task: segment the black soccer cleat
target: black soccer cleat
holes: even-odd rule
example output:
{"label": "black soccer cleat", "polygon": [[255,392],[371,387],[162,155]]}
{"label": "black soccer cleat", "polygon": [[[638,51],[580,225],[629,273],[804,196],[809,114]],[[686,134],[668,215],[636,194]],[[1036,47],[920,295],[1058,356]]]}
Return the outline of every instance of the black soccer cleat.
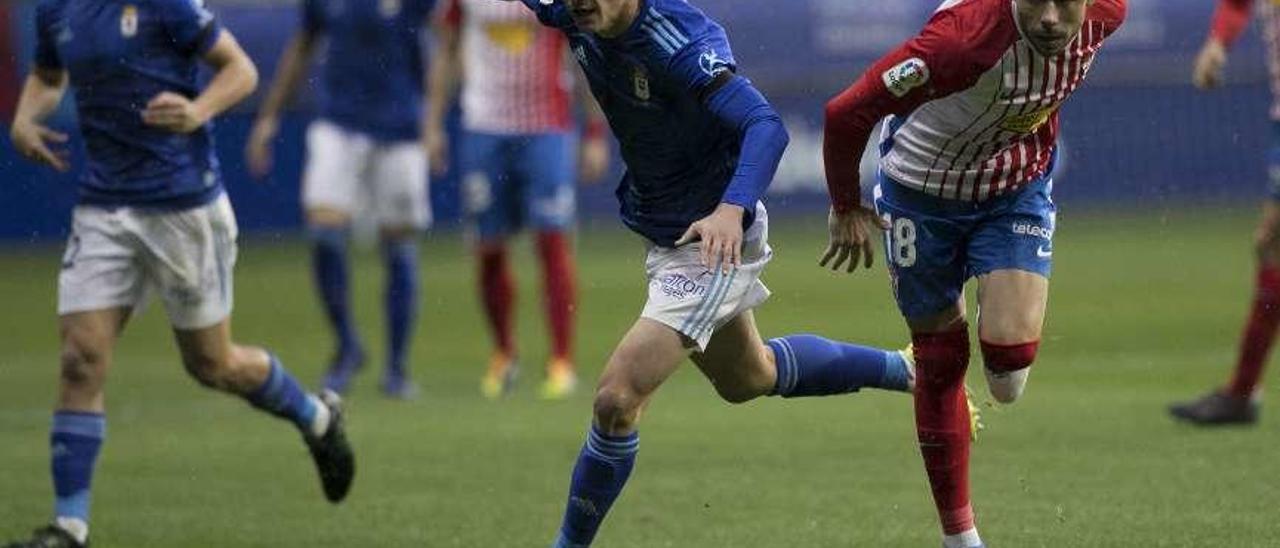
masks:
{"label": "black soccer cleat", "polygon": [[1196,400],[1174,404],[1169,407],[1169,413],[1176,418],[1200,426],[1251,425],[1258,421],[1260,405],[1251,399],[1232,396],[1218,391],[1214,391]]}
{"label": "black soccer cleat", "polygon": [[90,545],[87,541],[83,544],[77,541],[70,533],[58,526],[51,524],[34,531],[30,539],[7,544],[5,548],[86,548]]}
{"label": "black soccer cleat", "polygon": [[346,497],[352,485],[355,473],[355,463],[354,454],[345,433],[341,399],[334,391],[324,390],[319,396],[322,402],[330,411],[330,421],[327,431],[320,437],[305,435],[305,439],[318,471],[326,498],[333,503],[339,503]]}

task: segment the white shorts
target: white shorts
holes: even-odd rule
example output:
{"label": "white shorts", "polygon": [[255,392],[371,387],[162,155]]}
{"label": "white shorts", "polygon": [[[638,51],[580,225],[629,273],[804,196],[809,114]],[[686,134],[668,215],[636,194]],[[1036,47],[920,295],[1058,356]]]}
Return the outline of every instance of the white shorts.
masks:
{"label": "white shorts", "polygon": [[224,195],[201,207],[178,211],[141,210],[127,207],[111,209],[83,205],[74,209],[72,231],[63,259],[59,282],[58,315],[123,307],[140,308],[153,290],[159,293],[174,329],[193,330],[213,326],[228,318],[232,310],[233,270],[237,255],[237,224],[228,198]]}
{"label": "white shorts", "polygon": [[755,220],[744,234],[742,265],[728,272],[711,272],[700,261],[700,241],[677,248],[649,247],[646,265],[648,280],[648,300],[641,316],[667,325],[696,343],[700,351],[705,351],[715,331],[742,313],[757,307],[768,299],[770,291],[760,280],[765,267],[772,258],[772,251],[768,244],[768,214],[762,204],[757,204]]}
{"label": "white shorts", "polygon": [[378,226],[406,225],[421,229],[429,226],[431,220],[427,177],[428,165],[425,151],[419,141],[381,143],[363,134],[347,130],[325,120],[317,120],[310,125],[307,134],[308,158],[303,180],[302,203],[308,209],[320,207],[334,209],[352,215],[368,212]]}

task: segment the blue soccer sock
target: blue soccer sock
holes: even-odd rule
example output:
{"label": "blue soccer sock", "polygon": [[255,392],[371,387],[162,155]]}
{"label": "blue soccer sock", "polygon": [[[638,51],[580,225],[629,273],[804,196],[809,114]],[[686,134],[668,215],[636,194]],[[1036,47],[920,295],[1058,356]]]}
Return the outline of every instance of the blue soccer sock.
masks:
{"label": "blue soccer sock", "polygon": [[360,345],[349,305],[347,249],[348,234],[346,228],[314,227],[310,231],[313,242],[312,262],[314,279],[324,308],[335,334],[338,338],[341,352],[345,353],[359,350]]}
{"label": "blue soccer sock", "polygon": [[419,273],[417,244],[412,240],[386,242],[383,246],[383,253],[387,271],[385,303],[388,331],[388,373],[395,376],[402,376],[406,374],[405,363],[417,314],[418,296],[417,290]]}
{"label": "blue soccer sock", "polygon": [[323,405],[315,396],[307,393],[293,376],[288,373],[275,356],[270,356],[270,372],[263,385],[244,398],[253,406],[274,416],[292,421],[303,432],[318,436],[327,428],[328,417],[327,408],[321,409]]}
{"label": "blue soccer sock", "polygon": [[606,514],[621,492],[633,468],[639,444],[638,432],[623,436],[610,436],[593,425],[574,468],[568,502],[560,531],[553,547],[558,548],[578,548],[590,546]]}
{"label": "blue soccer sock", "polygon": [[55,519],[82,542],[87,534],[91,497],[91,484],[96,462],[105,436],[106,424],[105,416],[100,413],[57,411],[53,417],[50,439],[51,457],[51,470],[55,493]]}
{"label": "blue soccer sock", "polygon": [[794,335],[770,340],[767,344],[774,351],[777,367],[777,379],[773,394],[787,398],[796,397],[833,395],[854,392],[867,387],[907,392],[910,374],[908,365],[900,353],[838,342],[811,335]]}

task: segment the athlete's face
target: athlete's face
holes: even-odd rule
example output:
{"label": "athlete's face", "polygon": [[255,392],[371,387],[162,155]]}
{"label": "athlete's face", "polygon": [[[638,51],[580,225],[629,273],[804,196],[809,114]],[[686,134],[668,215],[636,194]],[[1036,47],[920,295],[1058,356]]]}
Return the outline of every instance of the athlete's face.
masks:
{"label": "athlete's face", "polygon": [[1088,6],[1092,4],[1094,0],[1016,0],[1015,4],[1019,25],[1034,48],[1042,54],[1053,55],[1065,49],[1076,36],[1082,27]]}
{"label": "athlete's face", "polygon": [[578,28],[606,36],[616,36],[622,34],[630,26],[638,11],[639,0],[564,0],[569,9],[574,23]]}

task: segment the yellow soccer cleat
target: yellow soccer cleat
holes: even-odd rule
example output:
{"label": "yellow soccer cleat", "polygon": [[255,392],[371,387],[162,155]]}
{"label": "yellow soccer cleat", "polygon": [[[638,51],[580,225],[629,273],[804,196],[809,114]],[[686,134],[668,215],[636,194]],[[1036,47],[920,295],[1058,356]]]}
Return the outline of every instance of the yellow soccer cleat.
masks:
{"label": "yellow soccer cleat", "polygon": [[[969,423],[971,440],[976,441],[980,431],[984,430],[986,426],[982,421],[981,408],[974,403],[974,399],[972,391],[966,383],[964,387],[967,408],[969,413]],[[913,345],[909,344],[905,349],[898,351],[908,365],[909,369],[908,375],[909,383],[912,391],[914,391],[916,382],[916,365]]]}
{"label": "yellow soccer cleat", "polygon": [[562,359],[554,359],[547,366],[547,377],[540,389],[540,397],[545,400],[562,400],[567,398],[577,390],[578,379],[573,366],[569,361]]}
{"label": "yellow soccer cleat", "polygon": [[518,367],[514,359],[498,351],[491,357],[487,371],[481,382],[481,392],[487,399],[494,400],[500,399],[513,391],[518,373]]}

